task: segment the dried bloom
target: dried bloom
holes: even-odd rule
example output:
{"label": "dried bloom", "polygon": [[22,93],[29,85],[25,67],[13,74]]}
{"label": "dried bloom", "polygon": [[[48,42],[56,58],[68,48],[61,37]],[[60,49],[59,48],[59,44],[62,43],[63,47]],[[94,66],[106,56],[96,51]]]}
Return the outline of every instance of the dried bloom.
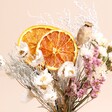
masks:
{"label": "dried bloom", "polygon": [[104,78],[100,79],[96,79],[92,80],[91,84],[92,88],[91,96],[92,98],[96,98],[100,90],[102,83],[103,85],[104,80],[101,80]]}
{"label": "dried bloom", "polygon": [[105,63],[101,65],[97,67],[96,67],[93,74],[94,74],[94,78],[97,79],[101,78],[103,76],[105,80],[106,78],[106,76],[107,72],[106,74],[107,68],[107,67]]}
{"label": "dried bloom", "polygon": [[99,49],[100,48],[96,47],[94,49],[94,55],[92,56],[97,57],[99,56]]}
{"label": "dried bloom", "polygon": [[42,64],[43,61],[44,63],[44,58],[41,50],[39,50],[36,52],[36,56],[35,61],[34,59],[31,63],[31,66],[35,67],[40,64]]}
{"label": "dried bloom", "polygon": [[53,100],[54,102],[57,98],[57,94],[52,86],[48,86],[46,90],[45,89],[44,98],[47,102],[49,102],[53,103]]}
{"label": "dried bloom", "polygon": [[98,93],[99,91],[92,90],[91,94],[90,95],[92,99],[96,98],[98,95]]}
{"label": "dried bloom", "polygon": [[86,89],[90,88],[91,87],[90,82],[90,80],[86,80],[83,84],[83,88]]}
{"label": "dried bloom", "polygon": [[102,33],[97,33],[97,32],[93,34],[93,36],[96,41],[96,43],[97,41],[99,45],[103,46],[107,46],[107,42],[108,43],[106,38],[104,38]]}
{"label": "dried bloom", "polygon": [[77,71],[76,67],[75,67],[73,62],[70,62],[68,61],[63,64],[62,65],[59,69],[58,72],[58,76],[64,78],[66,77],[67,78],[73,77],[77,75]]}
{"label": "dried bloom", "polygon": [[68,86],[66,90],[66,95],[69,96],[76,96],[78,87],[79,87],[79,83],[77,82],[75,77],[73,78],[71,78]]}
{"label": "dried bloom", "polygon": [[86,56],[84,55],[88,56],[93,57],[93,50],[92,49],[88,49],[90,48],[88,47],[84,45],[83,45],[80,50],[81,50],[80,54],[82,55],[80,56]]}
{"label": "dried bloom", "polygon": [[[25,95],[24,93],[23,100],[28,101],[32,99],[34,97],[50,112],[70,112],[79,110],[84,104],[88,103],[91,99],[96,98],[100,90],[101,86],[105,80],[106,75],[106,71],[109,70],[112,64],[112,42],[108,44],[107,43],[106,39],[104,39],[101,33],[96,33],[92,35],[92,24],[86,21],[85,25],[80,28],[77,37],[77,43],[80,50],[78,53],[78,56],[75,64],[72,62],[68,61],[64,63],[60,67],[57,71],[48,71],[48,69],[43,70],[45,66],[41,69],[41,68],[44,62],[45,63],[43,55],[41,51],[42,50],[37,50],[35,55],[31,56],[31,60],[34,59],[30,64],[27,64],[25,59],[30,57],[31,55],[27,44],[23,42],[20,43],[20,46],[17,47],[18,52],[20,57],[14,55],[10,55],[10,59],[9,62],[6,62],[7,66],[6,71],[8,75],[14,77],[18,81],[25,87],[29,89]],[[3,60],[0,56],[0,64],[3,65],[1,60]]]}
{"label": "dried bloom", "polygon": [[29,50],[27,43],[23,42],[22,43],[21,41],[20,46],[17,46],[17,50],[20,57],[24,57],[28,54]]}
{"label": "dried bloom", "polygon": [[40,73],[40,75],[35,76],[34,79],[34,85],[43,86],[47,86],[49,84],[53,81],[53,77],[52,76],[48,71],[48,69],[46,69]]}
{"label": "dried bloom", "polygon": [[94,49],[93,57],[88,56],[84,56],[83,58],[84,60],[84,64],[85,72],[89,79],[90,78],[93,76],[93,73],[96,67],[99,67],[101,64],[101,59],[98,58],[99,53],[97,48]]}
{"label": "dried bloom", "polygon": [[5,62],[2,56],[0,54],[0,69],[1,69],[5,66]]}
{"label": "dried bloom", "polygon": [[87,91],[88,90],[84,89],[81,88],[77,93],[77,97],[80,98],[84,96]]}
{"label": "dried bloom", "polygon": [[100,61],[102,60],[96,57],[93,57],[91,61],[91,63],[92,63],[94,67],[96,67],[100,66],[102,61]]}
{"label": "dried bloom", "polygon": [[85,72],[88,77],[91,77],[92,76],[93,68],[93,64],[91,62],[90,58],[84,57],[84,66]]}

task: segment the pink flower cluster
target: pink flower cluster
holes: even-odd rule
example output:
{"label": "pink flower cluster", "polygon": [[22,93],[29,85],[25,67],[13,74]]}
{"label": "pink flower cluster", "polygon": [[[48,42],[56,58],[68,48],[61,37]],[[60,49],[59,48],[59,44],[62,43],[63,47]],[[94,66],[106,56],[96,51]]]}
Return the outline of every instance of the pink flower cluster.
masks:
{"label": "pink flower cluster", "polygon": [[99,66],[100,66],[102,61],[100,61],[102,60],[98,58],[99,54],[98,48],[96,47],[95,46],[94,51],[93,57],[91,57],[87,55],[83,57],[84,61],[84,66],[85,72],[87,76],[87,77],[91,79],[93,75],[94,69]]}
{"label": "pink flower cluster", "polygon": [[87,55],[83,57],[84,63],[84,73],[83,73],[79,75],[83,76],[83,78],[77,79],[77,77],[71,78],[68,86],[66,90],[66,95],[70,96],[74,96],[79,99],[82,98],[87,95],[93,99],[94,98],[96,98],[100,90],[101,86],[105,80],[103,76],[100,76],[100,78],[96,78],[94,75],[95,71],[95,68],[100,66],[102,64],[102,60],[98,58],[99,56],[99,51],[97,47],[96,48],[95,46],[94,51],[93,57],[87,56]]}
{"label": "pink flower cluster", "polygon": [[78,98],[80,98],[84,96],[87,92],[87,91],[90,87],[90,85],[89,81],[85,80],[87,81],[82,82],[78,81],[75,77],[73,78],[71,78],[70,81],[69,85],[66,90],[66,95],[70,96],[74,96]]}
{"label": "pink flower cluster", "polygon": [[100,90],[101,86],[105,80],[102,76],[101,79],[94,79],[91,83],[92,90],[90,95],[91,95],[92,98],[96,98]]}

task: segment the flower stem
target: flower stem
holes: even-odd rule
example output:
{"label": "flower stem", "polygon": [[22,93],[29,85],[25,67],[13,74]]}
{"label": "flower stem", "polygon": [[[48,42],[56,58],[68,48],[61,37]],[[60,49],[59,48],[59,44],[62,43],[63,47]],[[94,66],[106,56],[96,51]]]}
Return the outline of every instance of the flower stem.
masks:
{"label": "flower stem", "polygon": [[89,96],[89,94],[83,98],[72,110],[74,110],[82,104]]}

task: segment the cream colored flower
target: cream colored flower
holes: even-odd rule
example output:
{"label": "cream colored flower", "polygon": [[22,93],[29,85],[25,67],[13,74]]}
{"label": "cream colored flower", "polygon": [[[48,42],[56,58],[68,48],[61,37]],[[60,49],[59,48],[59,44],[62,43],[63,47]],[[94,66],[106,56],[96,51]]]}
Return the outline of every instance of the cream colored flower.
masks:
{"label": "cream colored flower", "polygon": [[18,45],[17,47],[18,53],[20,57],[23,57],[27,55],[29,51],[29,49],[27,43],[23,42],[21,42],[19,47]]}
{"label": "cream colored flower", "polygon": [[36,67],[37,65],[42,63],[43,61],[44,63],[44,58],[41,50],[38,50],[36,56],[35,61],[34,59],[31,63],[31,66]]}
{"label": "cream colored flower", "polygon": [[106,46],[107,44],[108,43],[106,38],[104,38],[102,33],[94,33],[93,36],[100,46],[101,45]]}
{"label": "cream colored flower", "polygon": [[106,80],[106,76],[107,72],[106,74],[107,68],[107,67],[105,63],[100,66],[95,68],[95,75],[94,73],[95,78],[100,78],[102,75]]}
{"label": "cream colored flower", "polygon": [[46,86],[50,84],[53,80],[53,78],[51,74],[49,72],[48,74],[48,69],[46,69],[39,74],[41,75],[37,75],[35,78],[34,76],[34,85],[42,86]]}
{"label": "cream colored flower", "polygon": [[62,65],[59,69],[58,72],[58,76],[64,78],[64,77],[69,78],[67,77],[72,77],[76,76],[77,71],[76,67],[75,67],[73,62],[70,62],[68,61],[63,64]]}
{"label": "cream colored flower", "polygon": [[45,89],[44,98],[47,102],[49,102],[53,103],[53,100],[54,102],[57,98],[57,94],[52,86],[48,86],[46,90]]}
{"label": "cream colored flower", "polygon": [[107,57],[107,49],[105,47],[101,46],[99,46],[99,51],[102,56]]}
{"label": "cream colored flower", "polygon": [[84,45],[83,45],[80,52],[81,56],[88,56],[93,57],[93,50],[91,49],[89,49],[88,45],[87,47]]}

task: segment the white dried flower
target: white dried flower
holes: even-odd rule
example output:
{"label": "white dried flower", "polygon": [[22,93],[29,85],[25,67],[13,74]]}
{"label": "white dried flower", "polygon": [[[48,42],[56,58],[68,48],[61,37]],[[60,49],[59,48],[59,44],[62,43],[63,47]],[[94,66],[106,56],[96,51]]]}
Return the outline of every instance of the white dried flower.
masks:
{"label": "white dried flower", "polygon": [[77,71],[76,67],[75,67],[73,62],[70,62],[68,61],[63,64],[62,65],[59,69],[58,72],[58,76],[63,78],[67,77],[66,78],[70,77],[68,78],[76,76],[77,72]]}
{"label": "white dried flower", "polygon": [[23,42],[21,42],[19,47],[18,45],[17,47],[18,53],[20,57],[23,57],[27,55],[29,51],[29,49],[27,43]]}
{"label": "white dried flower", "polygon": [[90,48],[85,46],[85,45],[83,45],[80,52],[81,56],[88,56],[93,57],[93,50],[92,49],[88,49]]}
{"label": "white dried flower", "polygon": [[38,50],[36,56],[35,61],[34,59],[31,63],[31,66],[36,67],[37,65],[42,63],[43,61],[44,63],[44,58],[41,50]]}
{"label": "white dried flower", "polygon": [[93,36],[100,46],[101,45],[106,46],[107,44],[108,43],[106,38],[104,38],[102,33],[94,33]]}
{"label": "white dried flower", "polygon": [[53,79],[52,75],[48,72],[48,69],[46,69],[39,74],[41,75],[37,75],[35,78],[34,76],[34,85],[42,86],[46,86],[51,83]]}
{"label": "white dried flower", "polygon": [[48,86],[46,90],[45,91],[44,95],[44,99],[49,102],[52,102],[53,104],[53,100],[54,102],[57,98],[57,94],[52,86]]}
{"label": "white dried flower", "polygon": [[5,62],[2,56],[0,54],[0,69],[2,69],[4,67],[5,63]]}
{"label": "white dried flower", "polygon": [[94,73],[95,78],[100,78],[102,75],[106,80],[106,76],[107,72],[106,74],[107,68],[107,67],[105,63],[100,66],[95,68],[95,75]]}
{"label": "white dried flower", "polygon": [[104,46],[99,46],[99,51],[102,56],[107,57],[107,48],[103,47]]}

